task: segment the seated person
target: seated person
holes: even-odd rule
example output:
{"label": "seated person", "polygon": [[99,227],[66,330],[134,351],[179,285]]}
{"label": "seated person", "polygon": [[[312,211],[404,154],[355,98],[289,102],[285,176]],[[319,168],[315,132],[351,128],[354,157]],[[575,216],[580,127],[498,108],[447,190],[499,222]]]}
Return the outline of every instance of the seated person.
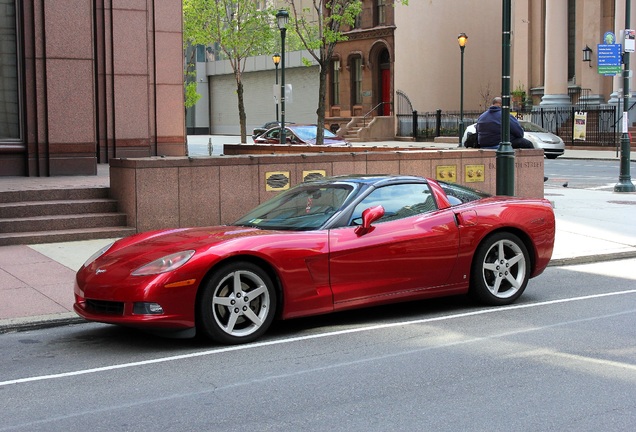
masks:
{"label": "seated person", "polygon": [[[489,109],[480,116],[476,125],[478,148],[484,148],[497,149],[502,139],[501,123],[502,109],[502,99],[495,96]],[[524,138],[524,132],[517,120],[514,116],[510,115],[510,140],[513,148],[534,148],[532,143],[528,140]]]}

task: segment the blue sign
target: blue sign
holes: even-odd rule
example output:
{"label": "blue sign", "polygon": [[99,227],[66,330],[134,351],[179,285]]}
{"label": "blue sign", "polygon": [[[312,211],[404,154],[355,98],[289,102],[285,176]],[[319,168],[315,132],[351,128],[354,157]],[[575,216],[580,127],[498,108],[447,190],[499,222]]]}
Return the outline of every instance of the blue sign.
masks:
{"label": "blue sign", "polygon": [[620,74],[622,70],[622,44],[597,44],[598,62],[597,60],[598,68],[598,74],[613,75]]}

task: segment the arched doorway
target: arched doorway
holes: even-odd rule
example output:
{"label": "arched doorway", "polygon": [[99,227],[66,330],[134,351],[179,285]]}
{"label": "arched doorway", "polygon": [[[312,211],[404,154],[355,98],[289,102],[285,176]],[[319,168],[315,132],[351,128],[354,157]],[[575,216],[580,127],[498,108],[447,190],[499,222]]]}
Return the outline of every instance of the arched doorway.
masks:
{"label": "arched doorway", "polygon": [[382,47],[378,52],[376,61],[377,67],[375,72],[376,78],[376,89],[374,106],[377,106],[377,115],[382,116],[386,116],[391,115],[392,110],[391,103],[392,85],[391,64],[389,52],[386,47]]}

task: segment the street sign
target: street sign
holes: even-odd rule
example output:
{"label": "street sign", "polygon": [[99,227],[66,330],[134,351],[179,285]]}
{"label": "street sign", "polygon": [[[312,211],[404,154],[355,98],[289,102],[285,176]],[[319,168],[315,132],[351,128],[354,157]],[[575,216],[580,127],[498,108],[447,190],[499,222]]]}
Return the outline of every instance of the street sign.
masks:
{"label": "street sign", "polygon": [[[286,102],[289,103],[293,103],[293,91],[292,84],[285,84],[285,94]],[[274,84],[273,87],[273,94],[275,104],[280,102],[281,89],[281,86],[278,84]]]}
{"label": "street sign", "polygon": [[597,47],[598,58],[597,65],[598,73],[606,75],[616,75],[621,73],[622,69],[622,44],[598,44]]}
{"label": "street sign", "polygon": [[636,48],[636,31],[632,29],[628,29],[624,30],[624,38],[625,52],[635,52]]}

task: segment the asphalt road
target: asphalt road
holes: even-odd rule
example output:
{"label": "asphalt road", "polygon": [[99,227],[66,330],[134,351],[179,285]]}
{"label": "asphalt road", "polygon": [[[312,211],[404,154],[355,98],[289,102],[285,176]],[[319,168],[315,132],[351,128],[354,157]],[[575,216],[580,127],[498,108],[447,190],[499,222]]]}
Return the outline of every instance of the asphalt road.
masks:
{"label": "asphalt road", "polygon": [[[546,158],[544,162],[544,174],[549,177],[546,186],[556,186],[561,187],[565,184],[571,188],[608,190],[612,190],[618,181],[620,170],[620,165],[619,161],[601,160],[569,159],[558,158],[552,160]],[[636,163],[630,163],[630,173],[632,177],[632,182],[636,181]]]}
{"label": "asphalt road", "polygon": [[566,267],[549,267],[543,275],[531,281],[524,296],[513,307],[479,308],[462,297],[397,305],[279,323],[258,343],[234,347],[217,346],[191,340],[173,340],[106,325],[88,324],[0,335],[0,431],[140,431],[153,430],[294,431],[386,431],[390,430],[481,431],[631,431],[636,423],[636,282],[633,269],[636,259]]}

